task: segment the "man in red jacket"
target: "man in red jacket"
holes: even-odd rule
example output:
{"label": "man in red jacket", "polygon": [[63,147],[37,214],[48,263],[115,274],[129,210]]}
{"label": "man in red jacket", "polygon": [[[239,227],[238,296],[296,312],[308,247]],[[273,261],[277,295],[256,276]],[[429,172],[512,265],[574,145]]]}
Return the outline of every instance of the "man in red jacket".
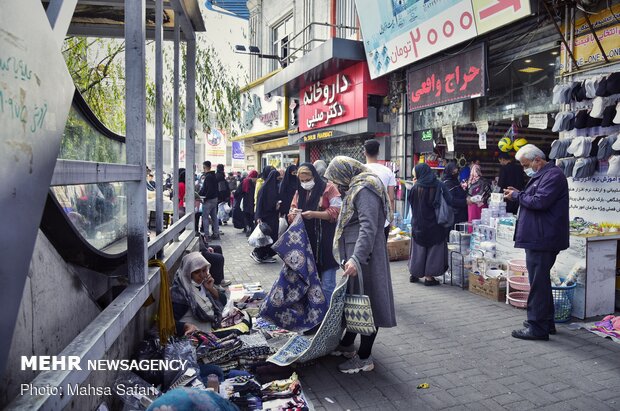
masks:
{"label": "man in red jacket", "polygon": [[519,202],[519,210],[515,232],[515,247],[525,249],[530,288],[527,305],[527,320],[524,324],[526,328],[512,332],[512,337],[528,340],[549,340],[549,334],[555,334],[554,315],[554,304],[550,279],[550,272],[560,251],[569,248],[569,194],[567,180],[561,169],[546,160],[545,154],[533,144],[527,144],[516,153],[516,160],[520,162],[530,180],[522,192],[511,186],[504,190],[505,199]]}

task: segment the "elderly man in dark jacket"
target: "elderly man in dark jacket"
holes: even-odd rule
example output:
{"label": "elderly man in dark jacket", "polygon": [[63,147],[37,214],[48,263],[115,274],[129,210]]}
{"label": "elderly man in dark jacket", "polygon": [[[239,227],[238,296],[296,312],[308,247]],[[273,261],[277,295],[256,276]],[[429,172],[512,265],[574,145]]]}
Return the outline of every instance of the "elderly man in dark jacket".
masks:
{"label": "elderly man in dark jacket", "polygon": [[505,199],[519,202],[520,207],[515,234],[515,247],[525,249],[530,288],[527,306],[527,317],[526,328],[512,332],[512,337],[528,340],[549,340],[549,334],[555,334],[554,315],[554,306],[550,278],[550,271],[559,252],[569,247],[569,194],[567,180],[560,168],[546,161],[545,154],[535,146],[528,143],[518,151],[516,157],[523,167],[530,180],[522,192],[511,186],[504,190]]}

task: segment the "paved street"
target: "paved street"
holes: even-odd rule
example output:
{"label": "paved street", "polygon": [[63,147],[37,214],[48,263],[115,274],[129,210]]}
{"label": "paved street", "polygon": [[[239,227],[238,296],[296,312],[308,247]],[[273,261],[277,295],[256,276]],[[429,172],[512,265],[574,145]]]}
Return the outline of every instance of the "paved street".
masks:
{"label": "paved street", "polygon": [[[391,263],[398,327],[380,330],[373,351],[375,371],[351,375],[340,374],[336,367],[341,358],[324,358],[299,370],[305,391],[317,410],[423,410],[427,409],[518,410],[538,409],[551,410],[620,410],[620,345],[582,330],[572,331],[561,324],[549,342],[532,342],[517,340],[510,336],[511,330],[520,326],[525,317],[525,311],[494,302],[450,286],[429,287],[409,283],[406,262]],[[260,281],[267,290],[278,275],[279,264],[257,264],[249,258],[250,249],[242,233],[229,227],[223,227],[224,236],[222,242],[226,259],[226,276],[234,282]],[[429,389],[415,389],[420,383],[429,383]]]}

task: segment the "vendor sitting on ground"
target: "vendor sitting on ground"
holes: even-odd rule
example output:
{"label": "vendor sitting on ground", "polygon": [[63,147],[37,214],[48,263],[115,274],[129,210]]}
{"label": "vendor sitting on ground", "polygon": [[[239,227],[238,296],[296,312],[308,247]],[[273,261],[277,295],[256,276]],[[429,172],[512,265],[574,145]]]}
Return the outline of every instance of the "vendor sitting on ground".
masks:
{"label": "vendor sitting on ground", "polygon": [[178,335],[186,335],[196,331],[210,332],[211,330],[220,328],[222,319],[222,312],[227,300],[224,289],[215,285],[215,281],[210,272],[210,263],[198,252],[191,252],[184,257],[178,270],[171,288],[171,294],[174,317]]}

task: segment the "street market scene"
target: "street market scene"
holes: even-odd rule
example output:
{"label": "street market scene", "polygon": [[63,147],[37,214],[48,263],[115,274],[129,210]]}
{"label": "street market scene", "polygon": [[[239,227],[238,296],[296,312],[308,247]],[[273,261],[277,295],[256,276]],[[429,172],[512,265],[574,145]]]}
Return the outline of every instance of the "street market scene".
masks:
{"label": "street market scene", "polygon": [[4,260],[1,272],[0,409],[14,410],[536,410],[619,410],[620,402],[620,0],[2,0],[0,6],[0,170],[3,177],[0,246]]}

